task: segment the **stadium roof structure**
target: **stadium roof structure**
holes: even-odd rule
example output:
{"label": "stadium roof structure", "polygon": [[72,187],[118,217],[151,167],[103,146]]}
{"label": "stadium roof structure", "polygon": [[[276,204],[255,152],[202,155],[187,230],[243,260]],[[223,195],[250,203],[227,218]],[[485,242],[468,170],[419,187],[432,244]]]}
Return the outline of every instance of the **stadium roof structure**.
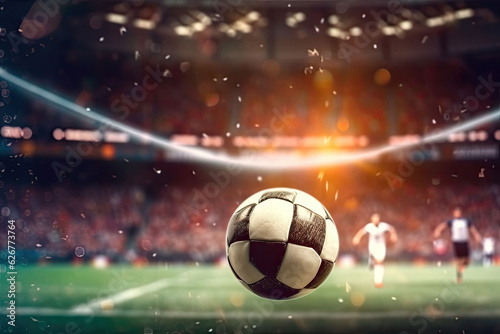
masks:
{"label": "stadium roof structure", "polygon": [[[360,62],[403,62],[466,55],[498,53],[500,46],[496,41],[497,33],[500,29],[500,5],[484,1],[458,1],[410,0],[392,1],[383,0],[365,1],[288,1],[256,0],[252,1],[234,0],[157,0],[141,2],[108,0],[104,1],[87,1],[63,7],[62,13],[66,22],[65,29],[58,29],[54,33],[59,40],[70,39],[76,45],[96,50],[114,52],[149,51],[138,40],[150,40],[162,49],[174,43],[179,56],[192,61],[204,61],[198,49],[199,40],[211,40],[217,44],[217,52],[210,58],[228,65],[273,59],[283,62],[306,62],[310,60],[307,53],[307,48],[328,51],[325,59],[334,67],[345,66],[346,62],[336,56],[340,48],[354,45],[357,49],[356,40],[368,35],[371,47],[364,47],[357,58]],[[122,26],[136,30],[134,37],[124,33],[120,39],[116,39],[116,32]],[[101,43],[101,37],[105,37],[106,43]]]}

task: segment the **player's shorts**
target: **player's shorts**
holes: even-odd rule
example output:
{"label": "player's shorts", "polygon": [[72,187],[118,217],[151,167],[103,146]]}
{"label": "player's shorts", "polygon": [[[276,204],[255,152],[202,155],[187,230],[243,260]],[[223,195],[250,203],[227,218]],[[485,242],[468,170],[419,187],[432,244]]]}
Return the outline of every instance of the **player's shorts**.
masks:
{"label": "player's shorts", "polygon": [[455,257],[460,258],[469,257],[469,246],[468,242],[453,242]]}
{"label": "player's shorts", "polygon": [[382,261],[385,259],[386,255],[386,248],[384,244],[379,245],[375,244],[377,245],[369,245],[369,252],[372,257],[377,261]]}

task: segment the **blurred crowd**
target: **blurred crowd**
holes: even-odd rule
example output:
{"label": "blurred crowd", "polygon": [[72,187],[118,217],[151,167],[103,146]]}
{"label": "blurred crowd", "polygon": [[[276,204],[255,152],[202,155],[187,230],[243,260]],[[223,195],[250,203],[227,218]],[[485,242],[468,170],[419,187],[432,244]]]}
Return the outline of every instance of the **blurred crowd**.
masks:
{"label": "blurred crowd", "polygon": [[[112,261],[183,261],[212,262],[225,257],[225,229],[233,211],[241,201],[258,189],[250,187],[225,190],[213,198],[209,198],[193,188],[172,186],[148,193],[136,186],[87,186],[71,187],[58,185],[50,188],[31,187],[14,189],[7,192],[2,204],[2,219],[15,218],[18,253],[30,261],[88,260],[97,255],[105,255]],[[367,252],[366,242],[358,247],[352,246],[351,240],[357,229],[368,223],[370,215],[375,212],[380,213],[382,220],[395,226],[400,240],[389,248],[389,256],[396,259],[430,258],[434,256],[432,231],[437,224],[450,218],[452,208],[462,204],[466,216],[470,218],[483,235],[500,236],[500,185],[478,186],[416,186],[406,185],[403,191],[392,192],[389,188],[352,187],[340,188],[337,193],[315,195],[329,210],[336,222],[339,231],[341,254],[353,254],[363,258]],[[6,237],[0,237],[0,249],[6,249]]]}

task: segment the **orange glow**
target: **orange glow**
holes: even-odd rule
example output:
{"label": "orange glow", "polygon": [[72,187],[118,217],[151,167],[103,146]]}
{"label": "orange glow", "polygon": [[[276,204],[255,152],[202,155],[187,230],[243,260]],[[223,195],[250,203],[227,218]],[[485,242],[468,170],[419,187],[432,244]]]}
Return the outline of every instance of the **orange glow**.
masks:
{"label": "orange glow", "polygon": [[344,132],[348,130],[350,125],[350,124],[347,118],[343,117],[340,117],[337,122],[337,128],[339,131]]}
{"label": "orange glow", "polygon": [[205,96],[205,102],[208,107],[212,107],[216,106],[219,102],[220,98],[218,94],[216,93],[210,93]]}
{"label": "orange glow", "polygon": [[276,61],[271,60],[267,60],[262,63],[261,68],[264,72],[271,76],[276,76],[280,73],[281,69],[281,68],[280,64]]}
{"label": "orange glow", "polygon": [[324,90],[331,91],[333,83],[333,77],[331,73],[327,70],[322,69],[324,70],[318,70],[314,75],[313,82],[314,80],[314,86],[319,90],[326,91]]}
{"label": "orange glow", "polygon": [[103,145],[102,150],[101,152],[104,159],[109,160],[113,159],[115,156],[115,147],[112,145]]}
{"label": "orange glow", "polygon": [[356,292],[351,295],[351,301],[354,306],[358,307],[363,305],[365,301],[365,295],[359,292]]}
{"label": "orange glow", "polygon": [[388,84],[389,83],[391,79],[391,75],[389,71],[388,70],[384,68],[379,68],[374,74],[373,78],[375,83],[380,86],[384,86]]}

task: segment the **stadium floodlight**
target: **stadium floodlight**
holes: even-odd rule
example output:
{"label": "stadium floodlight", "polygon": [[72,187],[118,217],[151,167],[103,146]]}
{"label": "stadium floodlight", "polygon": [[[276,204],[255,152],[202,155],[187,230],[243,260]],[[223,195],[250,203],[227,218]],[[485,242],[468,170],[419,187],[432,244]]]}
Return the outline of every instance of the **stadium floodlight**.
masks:
{"label": "stadium floodlight", "polygon": [[458,19],[463,19],[470,18],[474,16],[474,10],[468,8],[466,9],[462,9],[455,12],[455,18]]}
{"label": "stadium floodlight", "polygon": [[399,24],[400,28],[407,31],[412,29],[413,28],[413,24],[412,21],[408,20],[404,20],[406,21],[401,21]]}
{"label": "stadium floodlight", "polygon": [[105,19],[109,22],[119,24],[125,24],[128,22],[128,18],[124,15],[119,14],[115,13],[108,13],[105,15]]}
{"label": "stadium floodlight", "polygon": [[135,19],[133,22],[133,23],[135,27],[147,30],[153,30],[156,26],[156,22],[155,22],[151,20],[139,19]]}

